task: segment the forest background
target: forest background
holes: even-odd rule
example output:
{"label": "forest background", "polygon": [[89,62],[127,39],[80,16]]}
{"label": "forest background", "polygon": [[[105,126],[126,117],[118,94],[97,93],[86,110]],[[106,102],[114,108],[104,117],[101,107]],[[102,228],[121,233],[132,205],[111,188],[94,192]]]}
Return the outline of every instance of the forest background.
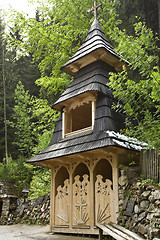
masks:
{"label": "forest background", "polygon": [[[30,197],[37,197],[50,192],[50,170],[26,164],[26,161],[43,149],[49,145],[59,113],[52,109],[52,105],[72,80],[72,77],[60,71],[60,67],[74,54],[83,42],[93,21],[93,14],[86,11],[93,6],[93,0],[82,1],[78,0],[46,0],[44,5],[43,1],[33,0],[32,3],[38,3],[38,7],[35,13],[35,17],[29,17],[28,15],[12,10],[6,13],[1,11],[0,22],[0,180],[6,180],[13,183],[17,186],[20,195],[24,187],[28,187],[30,191]],[[122,56],[129,62],[131,67],[129,71],[124,70],[122,73],[111,74],[110,81],[110,86],[118,100],[117,106],[112,106],[119,111],[123,111],[126,115],[126,130],[122,132],[127,136],[136,137],[138,140],[147,142],[150,147],[160,148],[160,74],[159,69],[160,43],[159,39],[160,33],[160,5],[158,0],[101,0],[102,7],[99,11],[99,21],[109,41]],[[4,14],[7,15],[8,22],[3,21]]]}

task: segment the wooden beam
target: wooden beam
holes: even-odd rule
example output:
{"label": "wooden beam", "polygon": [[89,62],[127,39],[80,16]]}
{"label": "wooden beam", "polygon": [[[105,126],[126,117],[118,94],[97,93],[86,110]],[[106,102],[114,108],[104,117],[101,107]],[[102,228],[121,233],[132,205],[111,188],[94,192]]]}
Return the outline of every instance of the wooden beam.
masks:
{"label": "wooden beam", "polygon": [[123,232],[127,233],[128,234],[135,239],[139,240],[143,240],[145,239],[140,237],[140,236],[133,232],[119,225],[112,223],[111,225],[116,228]]}
{"label": "wooden beam", "polygon": [[[131,230],[126,229],[123,227],[116,224],[113,224],[113,223],[102,225],[104,224],[97,223],[96,225],[100,230],[101,228],[102,232],[98,232],[102,235],[103,232],[103,231],[107,233],[107,235],[111,236],[116,239],[119,240],[144,240],[144,238],[142,238],[138,235],[137,234],[130,231]],[[99,236],[99,240],[100,239],[102,239],[102,237],[101,235],[101,238]]]}

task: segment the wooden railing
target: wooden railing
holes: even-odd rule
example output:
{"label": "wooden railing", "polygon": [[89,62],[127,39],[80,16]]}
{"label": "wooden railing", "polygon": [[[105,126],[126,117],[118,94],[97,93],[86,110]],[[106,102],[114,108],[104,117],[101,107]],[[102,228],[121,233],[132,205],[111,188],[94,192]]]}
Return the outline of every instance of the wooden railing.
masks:
{"label": "wooden railing", "polygon": [[153,149],[149,150],[143,150],[141,153],[141,166],[142,174],[145,179],[150,179],[154,180],[154,181],[159,183],[160,181],[160,149]]}

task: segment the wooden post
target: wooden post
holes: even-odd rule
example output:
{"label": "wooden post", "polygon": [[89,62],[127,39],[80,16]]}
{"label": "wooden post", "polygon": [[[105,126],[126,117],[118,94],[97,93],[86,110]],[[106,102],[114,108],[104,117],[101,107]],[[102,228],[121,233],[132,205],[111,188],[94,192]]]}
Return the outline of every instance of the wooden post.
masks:
{"label": "wooden post", "polygon": [[99,230],[99,240],[103,240],[103,231],[100,227]]}
{"label": "wooden post", "polygon": [[66,122],[65,116],[66,118],[65,110],[63,110],[62,117],[62,140],[65,136],[65,120]]}
{"label": "wooden post", "polygon": [[73,224],[73,188],[72,183],[73,185],[73,179],[72,175],[71,166],[70,167],[69,178],[70,186],[69,184],[70,188],[69,190],[70,192],[70,198],[69,201],[70,203],[69,216],[70,214],[69,219],[69,227],[71,228]]}
{"label": "wooden post", "polygon": [[96,105],[96,101],[92,101],[92,131],[94,127],[95,117]]}
{"label": "wooden post", "polygon": [[93,167],[91,167],[90,172],[90,195],[91,199],[90,206],[90,220],[91,218],[90,224],[92,228],[94,228],[95,220],[95,214],[94,199],[94,188],[93,173]]}
{"label": "wooden post", "polygon": [[118,213],[119,209],[118,194],[118,160],[116,155],[113,155],[112,171],[113,173],[113,183],[114,199],[114,209],[112,209],[113,218],[112,220],[115,224],[117,221]]}
{"label": "wooden post", "polygon": [[55,178],[54,173],[54,169],[52,166],[51,171],[51,187],[50,202],[50,232],[54,231],[53,230],[54,223],[55,207]]}

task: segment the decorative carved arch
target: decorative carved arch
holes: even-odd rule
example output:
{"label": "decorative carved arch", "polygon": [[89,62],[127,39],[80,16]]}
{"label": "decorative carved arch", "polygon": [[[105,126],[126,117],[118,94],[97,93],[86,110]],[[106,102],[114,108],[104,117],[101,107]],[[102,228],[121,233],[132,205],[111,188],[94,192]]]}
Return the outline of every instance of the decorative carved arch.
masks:
{"label": "decorative carved arch", "polygon": [[113,169],[113,166],[112,157],[110,154],[109,156],[105,157],[107,156],[101,157],[103,156],[100,156],[93,160],[94,164],[93,162],[93,171],[94,171],[98,163],[103,159],[105,159],[108,163],[109,161],[109,163]]}
{"label": "decorative carved arch", "polygon": [[73,179],[74,181],[74,177],[77,175],[81,176],[79,177],[82,178],[82,176],[86,174],[90,177],[90,171],[86,163],[84,162],[81,162],[77,163],[74,167],[74,168],[72,172]]}
{"label": "decorative carved arch", "polygon": [[[104,176],[102,177],[105,177],[105,175],[108,179],[108,176],[111,181],[112,181],[113,170],[112,163],[111,161],[105,158],[102,158],[98,160],[95,165],[93,169],[94,177],[94,178],[96,177],[94,176],[99,174]],[[102,165],[101,166],[101,167],[98,166]],[[107,168],[107,172],[106,170]],[[95,179],[94,180],[95,183]],[[98,168],[100,169],[97,169]]]}

